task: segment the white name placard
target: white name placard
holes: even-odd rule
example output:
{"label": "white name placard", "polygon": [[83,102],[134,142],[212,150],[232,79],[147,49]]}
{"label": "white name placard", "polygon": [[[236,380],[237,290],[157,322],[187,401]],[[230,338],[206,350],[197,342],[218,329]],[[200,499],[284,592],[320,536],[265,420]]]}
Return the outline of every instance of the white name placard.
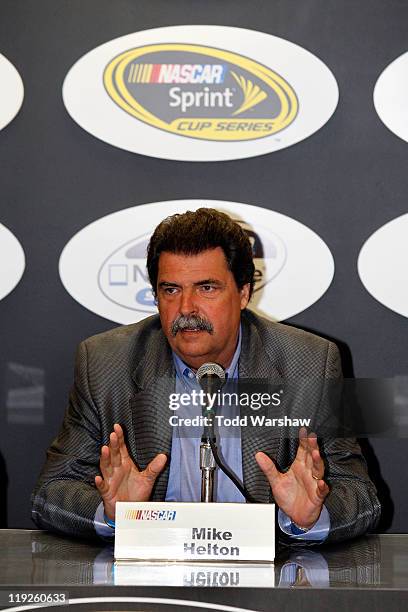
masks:
{"label": "white name placard", "polygon": [[136,502],[117,502],[116,509],[115,547],[114,554],[116,560],[140,560],[161,561],[166,560],[232,562],[273,562],[275,555],[275,508],[274,504],[201,503]]}
{"label": "white name placard", "polygon": [[209,562],[202,564],[198,562],[186,563],[178,561],[174,562],[117,561],[114,566],[114,584],[124,586],[170,586],[223,588],[230,587],[273,588],[275,584],[274,564],[257,563],[231,563],[221,564],[217,562]]}

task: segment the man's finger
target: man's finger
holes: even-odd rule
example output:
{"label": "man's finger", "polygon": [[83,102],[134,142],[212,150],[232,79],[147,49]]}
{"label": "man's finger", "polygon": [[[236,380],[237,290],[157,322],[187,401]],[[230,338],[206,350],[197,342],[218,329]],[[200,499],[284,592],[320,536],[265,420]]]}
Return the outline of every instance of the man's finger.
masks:
{"label": "man's finger", "polygon": [[305,427],[301,427],[299,431],[299,444],[296,457],[297,460],[304,461],[306,460],[306,458],[309,446],[308,445],[308,440],[307,431]]}
{"label": "man's finger", "polygon": [[95,484],[98,490],[102,497],[106,492],[107,492],[109,488],[107,483],[106,482],[101,476],[97,475],[96,477],[95,475]]}
{"label": "man's finger", "polygon": [[113,427],[113,429],[118,436],[118,439],[121,436],[123,436],[123,430],[120,424],[119,423],[115,423]]}
{"label": "man's finger", "polygon": [[318,479],[322,479],[324,475],[325,468],[323,460],[320,455],[320,451],[316,449],[312,451],[312,472],[314,476],[320,478]]}
{"label": "man's finger", "polygon": [[119,446],[119,450],[122,460],[127,459],[129,456],[127,448],[125,441],[124,434],[122,427],[118,424],[116,424],[118,423],[114,424],[114,432],[116,433],[118,440]]}
{"label": "man's finger", "polygon": [[308,434],[306,428],[302,427],[299,431],[299,445],[297,454],[295,459],[302,461],[309,470],[313,468],[313,463],[312,454],[314,450],[318,450],[317,438],[316,434],[312,432]]}
{"label": "man's finger", "polygon": [[323,501],[328,494],[330,489],[329,488],[326,482],[322,479],[320,479],[317,483],[317,492],[316,490],[318,497]]}
{"label": "man's finger", "polygon": [[150,462],[142,474],[145,478],[153,483],[156,479],[165,466],[167,461],[167,457],[164,453],[160,453]]}
{"label": "man's finger", "polygon": [[317,440],[317,435],[314,433],[310,433],[307,437],[307,445],[308,453],[311,454],[316,450],[319,450],[319,448]]}
{"label": "man's finger", "polygon": [[262,452],[255,453],[255,458],[260,468],[263,472],[267,478],[272,489],[279,478],[280,477],[280,473],[277,469],[274,463],[266,454]]}
{"label": "man's finger", "polygon": [[121,456],[119,448],[119,441],[116,433],[112,432],[110,435],[110,442],[109,446],[111,458],[111,463],[113,468],[121,467]]}
{"label": "man's finger", "polygon": [[100,470],[104,479],[110,478],[112,476],[113,472],[110,455],[110,450],[108,446],[104,445],[101,449],[100,462]]}
{"label": "man's finger", "polygon": [[312,432],[307,436],[308,445],[310,450],[318,449],[317,437],[316,433]]}

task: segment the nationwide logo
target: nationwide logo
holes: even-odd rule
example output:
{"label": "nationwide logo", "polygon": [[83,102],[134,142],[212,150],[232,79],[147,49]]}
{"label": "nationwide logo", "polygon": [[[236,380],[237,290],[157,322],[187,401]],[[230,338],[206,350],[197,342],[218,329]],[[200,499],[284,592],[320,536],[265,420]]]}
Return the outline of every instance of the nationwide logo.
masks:
{"label": "nationwide logo", "polygon": [[134,510],[130,509],[125,512],[125,518],[129,520],[135,520],[158,521],[174,521],[176,517],[176,510]]}
{"label": "nationwide logo", "polygon": [[[327,245],[310,228],[287,216],[258,206],[220,200],[175,200],[141,205],[118,211],[95,221],[78,232],[66,245],[61,255],[59,266],[61,279],[66,289],[78,302],[97,314],[119,323],[133,323],[158,312],[146,270],[146,248],[154,227],[167,216],[199,208],[203,206],[221,210],[240,223],[246,232],[252,245],[255,267],[255,290],[248,307],[259,314],[278,320],[286,319],[304,310],[321,297],[330,285],[334,271],[334,262]],[[134,228],[138,228],[140,236],[134,237]],[[256,219],[256,223],[251,223],[249,219]]]}
{"label": "nationwide logo", "polygon": [[[98,284],[103,294],[110,300],[126,308],[148,314],[154,314],[157,310],[146,267],[146,254],[148,242],[154,229],[153,225],[151,231],[127,243],[115,251],[103,262],[98,275]],[[242,226],[251,242],[255,267],[255,283],[253,300],[256,301],[256,293],[262,289],[279,274],[285,264],[286,256],[286,246],[280,237],[272,232],[268,232],[256,226],[251,226],[239,219],[234,219]]]}
{"label": "nationwide logo", "polygon": [[109,63],[104,72],[104,85],[109,95],[118,106],[137,119],[160,129],[183,136],[214,141],[241,141],[259,139],[282,131],[294,121],[298,112],[298,101],[295,91],[287,81],[271,69],[247,57],[228,51],[204,45],[165,43],[144,46],[123,52]]}
{"label": "nationwide logo", "polygon": [[241,225],[249,237],[253,252],[255,267],[255,290],[248,307],[258,314],[277,320],[286,319],[306,309],[322,296],[330,285],[334,271],[334,263],[330,251],[324,241],[308,227],[289,217],[278,212],[247,204],[218,200],[204,200],[193,199],[149,203],[128,208],[98,219],[82,229],[67,243],[60,257],[59,267],[61,280],[72,297],[96,314],[116,322],[126,324],[141,320],[147,316],[158,313],[146,268],[146,248],[154,228],[167,216],[204,207],[215,208],[227,214]]}

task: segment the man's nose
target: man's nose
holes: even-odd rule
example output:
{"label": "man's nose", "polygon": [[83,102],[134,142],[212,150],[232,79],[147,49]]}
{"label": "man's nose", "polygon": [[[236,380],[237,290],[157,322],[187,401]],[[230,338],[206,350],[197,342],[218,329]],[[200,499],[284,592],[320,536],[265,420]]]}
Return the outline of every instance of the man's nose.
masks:
{"label": "man's nose", "polygon": [[187,314],[195,313],[199,310],[196,301],[194,291],[190,289],[187,289],[182,292],[180,304],[180,313],[184,315],[189,315]]}

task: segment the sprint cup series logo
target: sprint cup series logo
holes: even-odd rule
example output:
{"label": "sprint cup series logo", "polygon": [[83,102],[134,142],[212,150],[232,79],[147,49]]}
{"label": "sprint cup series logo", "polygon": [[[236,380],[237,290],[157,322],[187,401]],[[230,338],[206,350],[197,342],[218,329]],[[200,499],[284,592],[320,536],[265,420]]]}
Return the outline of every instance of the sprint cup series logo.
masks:
{"label": "sprint cup series logo", "polygon": [[104,85],[110,97],[124,111],[143,122],[166,131],[183,136],[214,141],[241,141],[258,139],[282,131],[295,120],[298,110],[298,101],[295,91],[288,82],[270,68],[239,54],[217,48],[191,44],[166,43],[148,45],[125,51],[113,59],[104,70]]}
{"label": "sprint cup series logo", "polygon": [[194,162],[219,161],[248,158],[273,152],[300,142],[322,128],[333,114],[338,101],[338,90],[336,79],[324,62],[296,43],[262,32],[232,27],[208,25],[178,25],[134,32],[106,42],[80,57],[70,69],[64,80],[62,95],[65,106],[72,119],[91,134],[112,145],[132,152],[157,158]]}

